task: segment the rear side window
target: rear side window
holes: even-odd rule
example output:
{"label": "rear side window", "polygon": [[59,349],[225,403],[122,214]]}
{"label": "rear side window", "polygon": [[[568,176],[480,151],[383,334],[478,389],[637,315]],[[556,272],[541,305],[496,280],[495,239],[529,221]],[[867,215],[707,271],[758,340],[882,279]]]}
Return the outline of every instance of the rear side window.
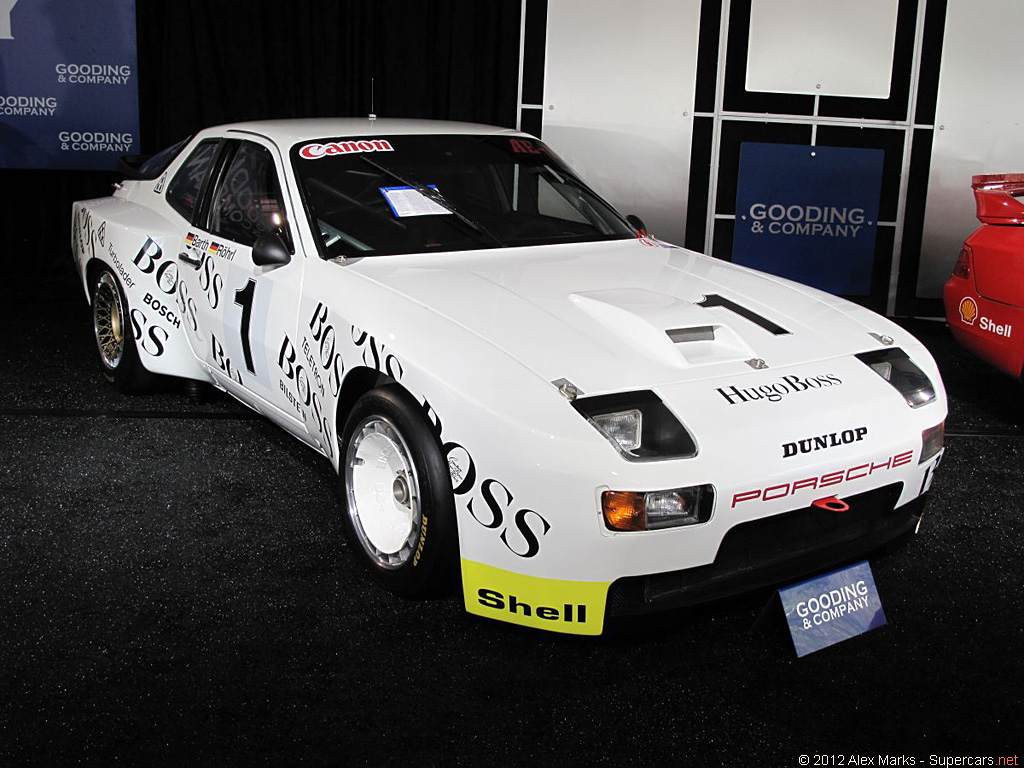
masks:
{"label": "rear side window", "polygon": [[210,215],[210,230],[213,234],[246,246],[252,246],[263,232],[276,232],[290,248],[290,241],[280,187],[273,158],[270,152],[262,146],[248,141],[242,141],[214,195]]}
{"label": "rear side window", "polygon": [[188,141],[186,138],[160,151],[140,163],[139,168],[139,172],[145,177],[150,179],[154,178],[164,171],[177,155]]}
{"label": "rear side window", "polygon": [[191,223],[199,196],[214,161],[220,140],[209,140],[201,143],[191,154],[172,179],[167,189],[166,198],[169,204]]}

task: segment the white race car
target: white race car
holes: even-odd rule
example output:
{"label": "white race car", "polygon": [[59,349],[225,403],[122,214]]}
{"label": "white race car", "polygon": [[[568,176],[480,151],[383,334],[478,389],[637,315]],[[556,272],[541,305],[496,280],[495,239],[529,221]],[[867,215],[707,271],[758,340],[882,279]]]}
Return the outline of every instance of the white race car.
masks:
{"label": "white race car", "polygon": [[938,370],[926,349],[905,331],[868,310],[812,289],[672,246],[648,236],[637,218],[619,215],[540,141],[520,132],[478,125],[420,121],[338,119],[254,122],[214,128],[129,168],[129,177],[111,197],[74,204],[73,251],[93,312],[101,368],[123,392],[141,391],[158,375],[211,383],[259,412],[329,459],[341,475],[344,525],[355,552],[393,592],[414,597],[436,591],[460,571],[466,609],[475,614],[554,631],[598,635],[609,617],[701,602],[807,574],[863,554],[915,528],[941,454],[947,402]]}

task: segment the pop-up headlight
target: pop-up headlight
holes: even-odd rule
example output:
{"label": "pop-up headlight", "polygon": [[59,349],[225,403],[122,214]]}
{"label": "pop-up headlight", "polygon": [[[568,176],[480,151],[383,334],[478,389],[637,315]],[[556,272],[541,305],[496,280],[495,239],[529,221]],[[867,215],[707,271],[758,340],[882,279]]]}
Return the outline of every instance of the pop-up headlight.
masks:
{"label": "pop-up headlight", "polygon": [[867,365],[900,392],[910,407],[916,408],[935,400],[935,390],[927,376],[900,348],[888,348],[859,354],[855,356]]}
{"label": "pop-up headlight", "polygon": [[637,461],[689,458],[695,456],[697,452],[694,440],[675,416],[652,391],[641,391],[579,398],[573,401],[573,406],[607,439],[614,445],[627,460]]}

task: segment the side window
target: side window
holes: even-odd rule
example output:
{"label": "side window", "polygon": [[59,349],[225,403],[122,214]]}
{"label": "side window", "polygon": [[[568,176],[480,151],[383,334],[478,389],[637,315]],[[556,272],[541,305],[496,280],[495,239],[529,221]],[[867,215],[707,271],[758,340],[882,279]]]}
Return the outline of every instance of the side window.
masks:
{"label": "side window", "polygon": [[209,140],[201,143],[191,154],[172,179],[166,193],[167,202],[184,217],[191,222],[199,196],[216,155],[220,140]]}
{"label": "side window", "polygon": [[214,195],[210,215],[210,230],[214,235],[251,247],[263,232],[276,231],[290,248],[290,242],[280,188],[272,155],[265,147],[245,140],[240,144],[220,185]]}

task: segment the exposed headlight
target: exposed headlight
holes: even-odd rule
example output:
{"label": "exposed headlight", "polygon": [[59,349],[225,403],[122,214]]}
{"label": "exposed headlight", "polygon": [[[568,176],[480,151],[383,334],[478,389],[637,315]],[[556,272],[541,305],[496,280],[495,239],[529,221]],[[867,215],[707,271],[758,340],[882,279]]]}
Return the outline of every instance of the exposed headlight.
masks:
{"label": "exposed headlight", "polygon": [[686,458],[695,456],[697,452],[695,441],[675,416],[652,391],[641,391],[580,398],[573,401],[573,406],[607,439],[618,449],[624,458],[634,461]]}
{"label": "exposed headlight", "polygon": [[655,530],[690,525],[705,522],[711,518],[714,500],[714,489],[710,484],[692,487],[650,492],[633,492],[605,491],[602,495],[602,510],[606,526],[611,530],[622,531],[636,531]]}
{"label": "exposed headlight", "polygon": [[935,390],[927,376],[900,348],[890,348],[857,354],[856,357],[867,365],[900,392],[910,407],[916,408],[935,400]]}
{"label": "exposed headlight", "polygon": [[637,409],[592,416],[592,420],[601,432],[615,443],[624,451],[634,451],[641,446],[642,422],[642,413]]}

